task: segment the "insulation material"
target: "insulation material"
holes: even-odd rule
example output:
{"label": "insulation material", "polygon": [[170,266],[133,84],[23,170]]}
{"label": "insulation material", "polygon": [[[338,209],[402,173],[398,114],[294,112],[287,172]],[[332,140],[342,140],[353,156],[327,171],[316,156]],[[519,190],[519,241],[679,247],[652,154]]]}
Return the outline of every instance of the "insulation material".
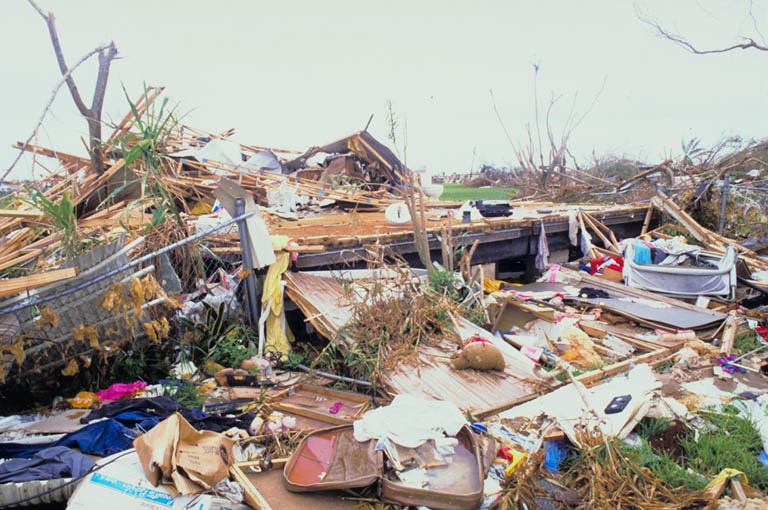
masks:
{"label": "insulation material", "polygon": [[584,366],[593,366],[601,362],[602,358],[594,351],[594,344],[590,338],[586,333],[574,326],[569,325],[562,328],[559,333],[561,341],[566,341],[573,346],[561,355],[561,360],[574,363]]}

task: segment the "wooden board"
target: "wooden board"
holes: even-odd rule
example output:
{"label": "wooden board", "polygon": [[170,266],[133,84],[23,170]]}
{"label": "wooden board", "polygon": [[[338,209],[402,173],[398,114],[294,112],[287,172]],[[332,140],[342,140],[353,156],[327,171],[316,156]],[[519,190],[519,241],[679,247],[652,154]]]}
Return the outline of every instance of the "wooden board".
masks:
{"label": "wooden board", "polygon": [[25,290],[40,287],[52,283],[75,277],[78,273],[76,268],[66,268],[27,276],[3,280],[0,280],[0,297],[11,295]]}
{"label": "wooden board", "polygon": [[[321,422],[330,425],[348,424],[362,417],[363,413],[372,407],[371,398],[365,395],[318,386],[300,383],[272,397],[272,407],[282,412],[300,416]],[[332,413],[331,408],[338,403],[342,405],[336,413]]]}
{"label": "wooden board", "polygon": [[[353,214],[345,213],[335,213],[321,214],[293,221],[270,217],[269,228],[271,234],[286,235],[297,241],[301,245],[323,245],[328,248],[366,245],[378,241],[386,243],[413,240],[413,230],[411,225],[392,225],[388,223],[383,212],[362,212],[358,211]],[[634,215],[640,218],[646,211],[646,207],[626,206],[562,205],[548,213],[538,213],[535,204],[520,205],[515,217],[487,218],[469,223],[458,223],[453,219],[451,227],[454,235],[473,232],[485,232],[490,233],[512,228],[538,228],[542,221],[548,230],[567,223],[569,212],[580,208],[592,212],[592,217],[602,216],[609,220],[612,215],[621,216]],[[427,210],[427,231],[438,236],[447,225],[444,212]]]}
{"label": "wooden board", "polygon": [[43,217],[42,213],[34,211],[11,210],[5,209],[0,209],[0,217],[22,218],[27,219],[39,219]]}

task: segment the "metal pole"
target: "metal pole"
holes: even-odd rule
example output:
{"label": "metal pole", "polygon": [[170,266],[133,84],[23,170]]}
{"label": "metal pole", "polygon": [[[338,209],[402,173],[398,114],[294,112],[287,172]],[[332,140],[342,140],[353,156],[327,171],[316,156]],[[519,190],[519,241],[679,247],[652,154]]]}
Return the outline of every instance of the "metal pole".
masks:
{"label": "metal pole", "polygon": [[724,229],[726,214],[727,197],[728,193],[729,185],[729,174],[725,173],[723,177],[723,185],[721,193],[721,204],[720,221],[719,225],[718,234],[722,234]]}
{"label": "metal pole", "polygon": [[8,307],[0,309],[0,314],[11,313],[29,307],[69,295],[132,268],[179,247],[208,235],[234,223],[244,221],[248,217],[252,216],[255,212],[248,212],[234,218],[205,231],[196,234],[181,240],[152,253],[146,255],[132,261],[122,266],[107,272],[90,280],[47,296],[32,298]]}
{"label": "metal pole", "polygon": [[251,255],[249,234],[246,222],[243,216],[245,212],[245,201],[241,198],[235,199],[235,212],[237,217],[242,218],[237,222],[239,231],[242,256],[243,269],[248,271],[245,281],[246,296],[250,322],[252,327],[257,327],[259,318],[259,308],[257,298],[257,290]]}

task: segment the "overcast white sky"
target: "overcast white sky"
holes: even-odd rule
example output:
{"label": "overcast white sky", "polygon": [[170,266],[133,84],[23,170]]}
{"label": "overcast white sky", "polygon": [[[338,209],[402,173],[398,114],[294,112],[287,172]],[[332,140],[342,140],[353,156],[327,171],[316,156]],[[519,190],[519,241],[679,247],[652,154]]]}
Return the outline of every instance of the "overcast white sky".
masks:
{"label": "overcast white sky", "polygon": [[[669,153],[679,153],[681,138],[699,137],[708,145],[727,135],[760,138],[767,136],[768,53],[738,51],[722,55],[694,56],[655,35],[652,28],[637,19],[632,1],[415,1],[362,2],[358,1],[182,1],[38,0],[44,10],[54,10],[63,47],[70,65],[100,43],[114,40],[122,58],[113,64],[104,112],[104,120],[119,120],[128,108],[120,84],[137,96],[143,83],[164,85],[169,96],[179,103],[184,123],[217,133],[234,126],[237,142],[295,149],[324,144],[363,128],[371,113],[375,115],[370,131],[386,144],[385,102],[391,100],[397,113],[407,118],[407,159],[410,167],[427,166],[430,172],[468,170],[476,148],[475,167],[481,163],[514,164],[514,153],[494,114],[489,93],[492,88],[507,128],[516,142],[525,140],[525,124],[533,120],[533,63],[540,64],[539,89],[542,102],[552,93],[565,94],[555,126],[560,126],[574,92],[578,92],[577,111],[586,111],[604,82],[605,88],[589,115],[572,137],[571,149],[583,165],[591,153],[622,155],[656,162]],[[0,24],[0,46],[5,48],[0,73],[0,168],[6,169],[16,155],[10,144],[28,137],[60,76],[43,19],[23,0],[4,0]],[[642,0],[636,5],[702,47],[731,45],[741,33],[760,39],[748,14],[749,1],[689,0]],[[40,133],[38,144],[84,155],[81,137],[87,136],[86,126],[63,87]],[[82,93],[90,104],[96,60],[76,75]],[[768,5],[755,0],[753,10],[758,26],[768,35]],[[13,173],[14,178],[31,177],[28,158]]]}

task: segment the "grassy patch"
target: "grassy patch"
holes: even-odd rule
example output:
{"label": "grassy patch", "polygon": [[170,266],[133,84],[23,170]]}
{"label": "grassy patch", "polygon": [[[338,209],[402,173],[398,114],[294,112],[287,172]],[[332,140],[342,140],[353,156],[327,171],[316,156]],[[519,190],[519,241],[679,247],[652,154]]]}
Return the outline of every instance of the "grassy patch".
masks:
{"label": "grassy patch", "polygon": [[507,199],[519,193],[520,189],[516,187],[500,187],[478,188],[468,187],[458,183],[445,183],[444,190],[439,199],[443,201],[461,201],[487,199]]}
{"label": "grassy patch", "polygon": [[621,450],[633,461],[640,467],[649,469],[654,475],[663,480],[672,488],[684,487],[693,490],[699,490],[704,488],[709,481],[703,477],[688,471],[683,467],[679,465],[665,452],[657,452],[651,447],[644,437],[640,447],[621,446]]}
{"label": "grassy patch", "polygon": [[162,387],[161,396],[168,396],[174,399],[181,405],[185,407],[198,409],[202,407],[206,401],[205,397],[205,393],[198,389],[196,384],[183,380],[171,379],[172,384]]}
{"label": "grassy patch", "polygon": [[749,330],[737,335],[734,340],[734,348],[744,353],[751,351],[760,347],[762,343],[755,331]]}
{"label": "grassy patch", "polygon": [[768,469],[763,468],[757,459],[763,446],[760,437],[751,422],[737,416],[734,408],[727,408],[722,412],[702,411],[701,416],[715,429],[704,432],[700,432],[697,439],[692,431],[678,438],[683,455],[677,462],[665,452],[654,449],[649,443],[649,439],[661,437],[670,425],[670,420],[649,418],[643,419],[635,430],[642,439],[641,447],[621,446],[622,450],[629,455],[638,465],[648,468],[657,476],[674,488],[701,489],[724,468],[734,468],[744,472],[752,486],[761,490],[768,490]]}
{"label": "grassy patch", "polygon": [[645,418],[639,422],[634,432],[641,436],[641,438],[648,440],[652,437],[661,436],[671,425],[671,420],[664,418]]}
{"label": "grassy patch", "polygon": [[[572,372],[573,377],[575,378],[581,375],[594,371],[602,369],[606,364],[599,362],[591,366],[582,369],[578,368],[574,368]],[[565,382],[570,382],[570,378],[566,372],[560,374],[556,377],[558,381]]]}
{"label": "grassy patch", "polygon": [[734,468],[744,472],[748,478],[750,485],[761,490],[768,490],[768,469],[763,468],[758,459],[762,447],[762,443],[759,435],[750,421],[737,417],[733,408],[726,408],[724,413],[704,412],[703,415],[707,421],[716,426],[717,430],[700,434],[696,443],[692,435],[685,438],[681,442],[688,458],[688,466],[711,478],[726,467]]}

